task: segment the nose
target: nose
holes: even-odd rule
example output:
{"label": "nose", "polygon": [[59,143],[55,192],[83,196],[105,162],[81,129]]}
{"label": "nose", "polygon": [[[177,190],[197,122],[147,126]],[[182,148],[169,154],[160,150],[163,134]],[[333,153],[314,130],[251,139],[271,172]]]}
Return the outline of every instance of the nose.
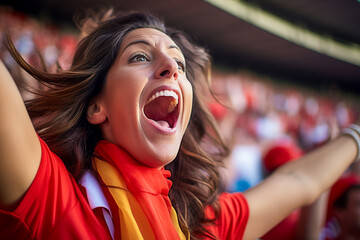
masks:
{"label": "nose", "polygon": [[158,66],[156,71],[155,76],[157,79],[172,79],[177,80],[178,78],[178,65],[176,61],[171,57],[166,55],[162,55],[159,59]]}

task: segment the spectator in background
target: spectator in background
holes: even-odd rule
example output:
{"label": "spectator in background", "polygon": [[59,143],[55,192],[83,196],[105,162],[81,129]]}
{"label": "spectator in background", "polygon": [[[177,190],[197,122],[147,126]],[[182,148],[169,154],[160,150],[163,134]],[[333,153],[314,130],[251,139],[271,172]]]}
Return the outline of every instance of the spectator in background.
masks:
{"label": "spectator in background", "polygon": [[[24,59],[34,66],[52,73],[56,72],[60,69],[69,69],[72,61],[73,56],[78,40],[77,33],[69,31],[61,31],[56,25],[42,22],[34,19],[27,15],[5,7],[0,7],[0,41],[3,41],[4,33],[10,30],[16,47]],[[31,91],[44,87],[31,76],[18,66],[1,43],[0,48],[0,57],[3,61],[15,80],[17,86],[21,92],[23,99],[30,99],[34,97]]]}
{"label": "spectator in background", "polygon": [[[297,209],[261,238],[263,240],[317,240],[324,222],[324,215],[327,196],[324,194],[315,202],[309,206]],[[269,146],[268,149],[265,153],[263,159],[263,163],[265,175],[269,175],[275,171],[282,165],[295,160],[303,155],[303,151],[291,140],[287,139],[282,139]]]}
{"label": "spectator in background", "polygon": [[218,122],[221,130],[222,135],[229,143],[231,151],[230,155],[225,161],[227,166],[224,172],[224,177],[226,181],[224,188],[230,192],[242,192],[258,184],[263,178],[261,163],[261,147],[254,136],[249,133],[248,129],[244,128],[243,125],[249,126],[249,124],[242,124],[242,117],[244,115],[239,114],[239,108],[236,112],[228,109],[219,103],[213,101],[209,106],[210,111]]}
{"label": "spectator in background", "polygon": [[321,236],[321,240],[355,240],[360,239],[360,178],[358,174],[352,173],[348,173],[335,183],[332,188],[329,197],[327,216],[327,222],[325,227],[322,232]]}

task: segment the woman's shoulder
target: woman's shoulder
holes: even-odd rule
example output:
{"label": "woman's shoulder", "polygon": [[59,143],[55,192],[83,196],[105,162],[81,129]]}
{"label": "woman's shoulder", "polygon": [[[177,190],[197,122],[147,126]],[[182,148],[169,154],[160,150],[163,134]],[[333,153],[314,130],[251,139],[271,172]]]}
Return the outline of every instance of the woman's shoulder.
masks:
{"label": "woman's shoulder", "polygon": [[[28,190],[21,199],[16,207],[10,211],[2,210],[0,216],[0,232],[5,234],[11,239],[15,239],[19,236],[27,235],[31,240],[30,236],[40,239],[60,239],[59,235],[66,238],[67,234],[80,237],[95,234],[96,236],[105,231],[101,231],[102,227],[96,219],[87,201],[82,194],[75,180],[67,170],[60,158],[54,153],[50,149],[44,141],[39,137],[42,152],[40,165],[35,177]],[[99,233],[94,233],[96,228]],[[64,224],[67,228],[61,228]],[[91,237],[88,239],[97,239]]]}
{"label": "woman's shoulder", "polygon": [[245,218],[249,218],[248,217],[249,208],[248,203],[244,195],[240,192],[234,193],[230,193],[224,192],[219,196],[219,200],[221,208],[221,214],[227,214],[234,215],[238,216],[241,215]]}
{"label": "woman's shoulder", "polygon": [[[222,193],[219,197],[220,211],[219,215],[214,226],[209,227],[209,230],[213,233],[220,239],[235,239],[242,239],[249,216],[249,208],[246,199],[242,193]],[[215,218],[214,212],[212,208],[208,207],[205,211],[206,216],[209,218]]]}

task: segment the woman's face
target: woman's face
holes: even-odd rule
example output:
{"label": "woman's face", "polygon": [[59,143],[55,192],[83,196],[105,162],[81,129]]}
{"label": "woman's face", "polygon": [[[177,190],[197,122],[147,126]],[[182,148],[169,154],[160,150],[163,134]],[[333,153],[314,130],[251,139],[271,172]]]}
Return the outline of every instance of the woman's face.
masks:
{"label": "woman's face", "polygon": [[149,28],[142,28],[131,31],[124,37],[117,58],[108,73],[103,93],[90,108],[94,109],[88,112],[88,119],[90,123],[99,124],[105,140],[116,144],[124,149],[138,161],[150,167],[162,167],[172,161],[177,155],[182,138],[188,124],[192,107],[192,87],[186,76],[185,61],[183,54],[173,41],[165,34],[157,30]]}

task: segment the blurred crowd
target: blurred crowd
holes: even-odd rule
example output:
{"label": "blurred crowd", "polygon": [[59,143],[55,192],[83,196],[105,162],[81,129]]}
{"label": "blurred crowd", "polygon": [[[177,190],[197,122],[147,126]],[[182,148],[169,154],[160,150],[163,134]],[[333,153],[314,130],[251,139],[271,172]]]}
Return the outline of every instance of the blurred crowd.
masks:
{"label": "blurred crowd", "polygon": [[[233,176],[229,191],[242,191],[257,184],[270,171],[275,167],[268,164],[276,164],[269,161],[265,165],[264,157],[271,149],[281,145],[290,146],[296,157],[298,151],[305,153],[323,144],[338,135],[341,129],[359,120],[359,105],[356,96],[349,96],[342,92],[329,89],[321,92],[291,84],[282,85],[250,72],[242,71],[236,74],[221,73],[218,71],[213,74],[213,87],[219,101],[209,103],[210,110],[218,121],[224,136],[230,143],[233,149],[230,163],[238,176]],[[274,155],[280,157],[282,153],[280,152]],[[252,176],[243,177],[248,174]]]}
{"label": "blurred crowd", "polygon": [[[11,9],[12,8],[0,6],[0,37],[1,43],[6,36],[6,33],[9,33],[15,46],[25,60],[34,66],[49,72],[54,72],[60,69],[66,69],[70,67],[73,55],[78,39],[75,27],[67,27],[60,26],[48,21],[36,19],[25,14]],[[0,57],[8,68],[20,89],[27,87],[41,87],[19,68],[13,59],[6,50],[2,44],[0,44]],[[24,92],[24,98],[30,97],[28,93]]]}
{"label": "blurred crowd", "polygon": [[[235,74],[223,73],[216,70],[213,74],[213,89],[218,99],[209,103],[209,107],[218,122],[224,137],[231,147],[231,154],[227,160],[227,170],[223,173],[227,181],[226,189],[231,192],[244,191],[259,184],[262,180],[283,164],[297,159],[307,152],[318,147],[339,135],[342,128],[359,121],[359,105],[358,96],[348,96],[343,92],[332,89],[324,89],[320,92],[293,84],[278,84],[266,78],[247,71],[241,71]],[[318,200],[309,206],[295,211],[260,239],[267,240],[288,240],[292,239],[331,240],[345,240],[360,239],[360,178],[359,163],[350,168],[346,173],[329,191],[324,193]]]}
{"label": "blurred crowd", "polygon": [[[294,160],[314,148],[337,136],[341,129],[359,120],[359,96],[348,96],[344,93],[330,88],[320,92],[289,83],[285,84],[276,83],[265,77],[246,71],[240,71],[236,73],[227,73],[216,68],[213,73],[213,80],[212,85],[218,101],[214,100],[209,103],[209,107],[218,122],[223,135],[232,150],[227,162],[230,170],[224,173],[227,180],[226,191],[243,191],[258,184],[265,177],[285,162]],[[8,30],[16,47],[28,63],[50,72],[69,68],[79,38],[76,29],[65,30],[58,25],[32,18],[25,14],[0,6],[0,36],[1,42]],[[42,87],[36,85],[37,83],[21,70],[1,44],[0,49],[0,57],[9,69],[20,89],[27,87]],[[356,168],[351,173],[357,177],[360,173]],[[23,92],[24,99],[32,96],[27,93]],[[324,237],[321,239],[337,239]],[[284,225],[288,230],[290,225]],[[296,213],[296,219],[300,214]]]}
{"label": "blurred crowd", "polygon": [[[226,189],[231,192],[244,191],[259,184],[262,180],[283,164],[295,160],[304,154],[334,138],[340,134],[341,129],[359,120],[359,109],[358,98],[333,89],[325,89],[321,92],[291,84],[279,84],[250,72],[242,71],[235,74],[222,73],[216,70],[213,75],[213,89],[219,101],[213,101],[209,103],[210,110],[218,121],[224,137],[229,143],[231,147],[231,154],[227,160],[227,170],[223,173],[227,181]],[[260,239],[267,240],[311,239],[330,240],[360,239],[360,198],[359,163],[350,169],[346,173],[329,191],[324,193],[318,200],[309,206],[295,211],[279,224]]]}

